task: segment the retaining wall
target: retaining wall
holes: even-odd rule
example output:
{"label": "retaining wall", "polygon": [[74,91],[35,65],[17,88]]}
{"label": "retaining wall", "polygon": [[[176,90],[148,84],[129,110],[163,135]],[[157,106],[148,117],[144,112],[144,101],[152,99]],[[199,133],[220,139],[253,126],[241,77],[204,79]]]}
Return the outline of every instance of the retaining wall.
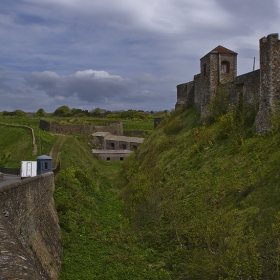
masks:
{"label": "retaining wall", "polygon": [[6,185],[0,187],[0,243],[1,259],[0,263],[1,279],[57,279],[60,271],[62,256],[62,247],[58,222],[58,217],[55,209],[53,196],[54,190],[54,174],[52,172],[22,180]]}

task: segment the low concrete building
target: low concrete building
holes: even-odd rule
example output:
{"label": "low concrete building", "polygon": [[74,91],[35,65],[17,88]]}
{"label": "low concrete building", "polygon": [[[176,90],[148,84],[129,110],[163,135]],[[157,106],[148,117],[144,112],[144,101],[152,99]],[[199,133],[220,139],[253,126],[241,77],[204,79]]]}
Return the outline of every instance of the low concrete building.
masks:
{"label": "low concrete building", "polygon": [[112,135],[111,133],[107,132],[96,132],[92,134],[92,135],[97,138],[100,142],[102,149],[107,150],[135,150],[144,140],[144,138],[135,137],[131,137]]}
{"label": "low concrete building", "polygon": [[97,150],[98,149],[93,149],[92,152],[99,157],[106,161],[121,161],[125,158],[129,156],[131,152],[135,150],[144,140],[144,138],[135,137],[131,137],[112,135],[111,133],[107,132],[96,132],[92,134],[92,135],[98,139],[100,143],[101,149]]}
{"label": "low concrete building", "polygon": [[108,161],[114,162],[119,161],[123,161],[124,159],[125,158],[129,156],[132,152],[131,150],[99,150],[93,149],[92,152],[99,157],[104,160],[110,162]]}

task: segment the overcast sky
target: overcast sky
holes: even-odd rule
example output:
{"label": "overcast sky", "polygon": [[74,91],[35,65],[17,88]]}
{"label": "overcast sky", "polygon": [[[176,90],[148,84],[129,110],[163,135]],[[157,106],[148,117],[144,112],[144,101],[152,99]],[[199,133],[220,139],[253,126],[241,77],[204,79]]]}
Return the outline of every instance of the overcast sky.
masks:
{"label": "overcast sky", "polygon": [[0,0],[0,111],[12,111],[16,109],[33,112],[41,108],[48,112],[52,112],[60,106],[65,105],[70,107],[91,110],[98,107],[109,110],[172,110],[176,102],[176,85],[192,80],[194,75],[199,73],[199,59],[217,46],[221,45],[238,53],[238,75],[252,71],[254,57],[256,57],[256,69],[259,68],[259,39],[272,33],[280,33],[280,0],[274,0],[62,0]]}

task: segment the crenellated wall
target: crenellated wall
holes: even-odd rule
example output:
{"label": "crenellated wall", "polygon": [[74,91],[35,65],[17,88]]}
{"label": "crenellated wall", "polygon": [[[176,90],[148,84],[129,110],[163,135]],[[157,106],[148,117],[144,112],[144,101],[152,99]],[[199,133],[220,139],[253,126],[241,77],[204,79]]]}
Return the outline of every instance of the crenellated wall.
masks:
{"label": "crenellated wall", "polygon": [[0,186],[0,243],[1,259],[0,263],[1,279],[57,279],[60,271],[62,256],[62,248],[58,218],[55,208],[53,196],[54,190],[54,174],[52,172],[22,180],[19,179],[12,183]]}

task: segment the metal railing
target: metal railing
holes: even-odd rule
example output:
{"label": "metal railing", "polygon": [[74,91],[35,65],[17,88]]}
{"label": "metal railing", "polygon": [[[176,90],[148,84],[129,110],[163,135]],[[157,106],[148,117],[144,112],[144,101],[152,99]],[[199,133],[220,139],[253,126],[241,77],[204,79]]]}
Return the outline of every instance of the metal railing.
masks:
{"label": "metal railing", "polygon": [[19,177],[20,173],[20,168],[10,168],[0,167],[0,172],[4,174],[14,175],[18,175]]}

